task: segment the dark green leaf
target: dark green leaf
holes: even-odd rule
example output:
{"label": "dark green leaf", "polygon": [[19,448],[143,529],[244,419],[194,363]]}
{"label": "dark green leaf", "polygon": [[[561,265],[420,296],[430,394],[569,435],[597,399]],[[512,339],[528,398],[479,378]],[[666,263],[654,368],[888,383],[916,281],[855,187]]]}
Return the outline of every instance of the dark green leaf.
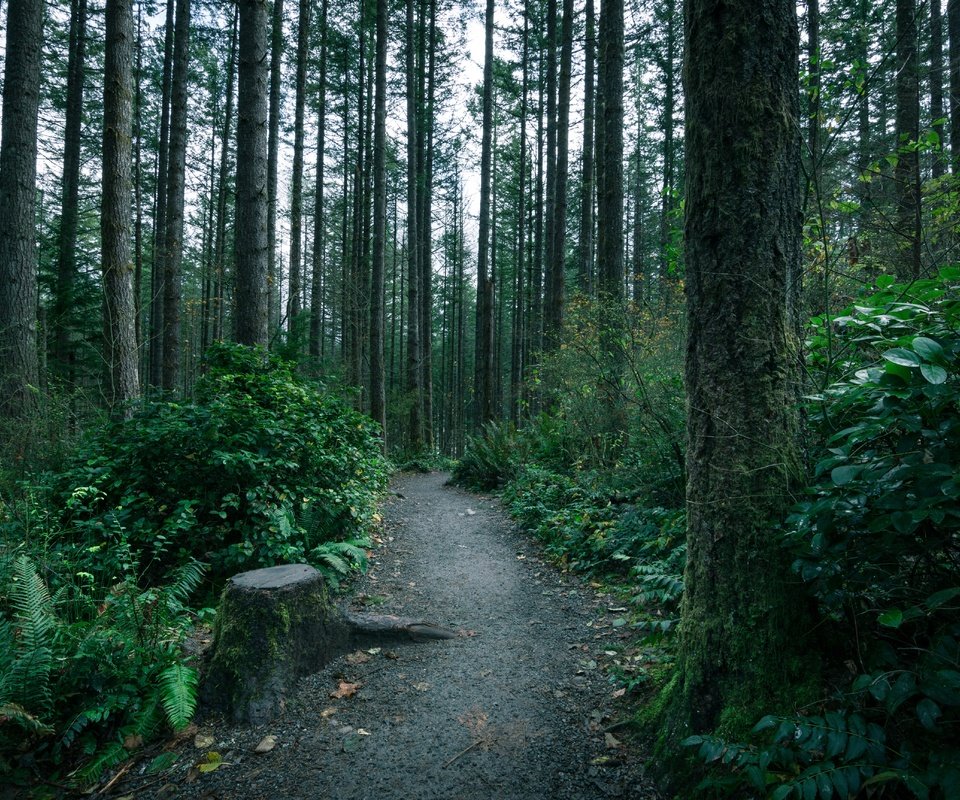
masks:
{"label": "dark green leaf", "polygon": [[899,628],[903,621],[903,612],[897,608],[893,608],[881,613],[878,617],[878,623],[883,626],[891,628]]}
{"label": "dark green leaf", "polygon": [[883,353],[883,358],[887,361],[894,364],[910,368],[916,367],[920,365],[921,361],[917,354],[904,348],[893,348]]}
{"label": "dark green leaf", "polygon": [[928,698],[923,698],[917,705],[917,716],[923,726],[929,730],[933,730],[937,721],[941,716],[942,712],[940,708],[935,702]]}

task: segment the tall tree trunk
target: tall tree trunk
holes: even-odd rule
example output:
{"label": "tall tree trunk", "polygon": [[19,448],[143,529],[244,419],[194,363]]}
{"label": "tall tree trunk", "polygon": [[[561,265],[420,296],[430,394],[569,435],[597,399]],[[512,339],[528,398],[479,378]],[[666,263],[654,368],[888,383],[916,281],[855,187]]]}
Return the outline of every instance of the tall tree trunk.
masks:
{"label": "tall tree trunk", "polygon": [[273,0],[271,28],[269,111],[268,134],[267,181],[267,249],[268,337],[274,337],[280,323],[280,289],[277,265],[277,234],[279,149],[283,47],[283,0]]}
{"label": "tall tree trunk", "polygon": [[574,7],[573,0],[563,0],[563,15],[561,27],[561,42],[557,129],[553,211],[554,217],[552,228],[553,241],[551,245],[552,263],[548,263],[547,276],[547,294],[545,306],[545,328],[550,346],[557,346],[562,326],[565,284],[566,230],[568,167],[568,144],[572,58],[573,22]]}
{"label": "tall tree trunk", "polygon": [[857,163],[858,177],[863,179],[857,181],[857,193],[860,206],[859,216],[861,224],[865,216],[865,209],[869,201],[871,184],[866,179],[871,160],[870,91],[867,68],[871,38],[870,13],[871,5],[870,0],[858,0],[857,11],[857,57],[864,71],[862,78],[859,82],[857,108],[858,116]]}
{"label": "tall tree trunk", "polygon": [[921,237],[919,153],[910,145],[919,139],[919,82],[917,48],[916,0],[896,0],[897,65],[896,74],[896,130],[899,155],[894,172],[897,200],[897,223],[900,253],[895,266],[898,277],[902,280],[914,279],[920,276]]}
{"label": "tall tree trunk", "polygon": [[660,233],[660,262],[661,280],[668,278],[672,215],[675,204],[675,138],[674,134],[675,96],[676,20],[675,0],[668,0],[665,5],[666,38],[663,67],[664,91],[664,102],[662,122],[663,136],[663,180],[661,196]]}
{"label": "tall tree trunk", "polygon": [[161,114],[159,138],[151,272],[149,379],[150,386],[158,388],[162,386],[163,380],[164,308],[164,291],[165,261],[164,255],[166,227],[170,122],[170,96],[172,83],[175,0],[167,0],[164,42],[164,58],[161,82]]}
{"label": "tall tree trunk", "polygon": [[953,174],[960,174],[960,0],[948,0],[947,7],[949,81],[950,131],[950,155]]}
{"label": "tall tree trunk", "polygon": [[777,709],[778,694],[797,680],[796,670],[805,670],[802,610],[785,555],[771,528],[791,503],[789,489],[797,467],[788,346],[790,327],[785,313],[786,279],[801,253],[798,37],[795,3],[791,0],[725,0],[721,15],[714,0],[686,1],[686,246],[688,317],[686,376],[688,403],[687,557],[674,724],[677,737],[714,730],[724,712],[749,728],[763,710]]}
{"label": "tall tree trunk", "polygon": [[310,339],[310,354],[315,358],[320,357],[323,350],[324,340],[323,321],[325,310],[323,291],[325,237],[324,200],[326,125],[326,105],[328,41],[328,0],[322,0],[320,28],[321,34],[319,74],[318,123],[318,135],[316,165],[316,191],[314,215]]}
{"label": "tall tree trunk", "polygon": [[176,391],[179,385],[181,349],[181,329],[180,318],[183,245],[185,174],[187,135],[187,115],[190,9],[190,0],[177,0],[174,42],[171,102],[170,143],[166,196],[167,200],[166,227],[164,234],[164,274],[163,315],[164,323],[162,388],[168,392]]}
{"label": "tall tree trunk", "polygon": [[601,0],[599,31],[598,109],[597,116],[598,135],[597,238],[598,294],[606,296],[607,300],[619,301],[623,295],[623,158],[623,97],[624,21],[622,0]]}
{"label": "tall tree trunk", "polygon": [[37,256],[35,244],[35,210],[37,138],[44,3],[40,0],[10,0],[8,7],[0,148],[0,317],[3,321],[0,325],[0,416],[15,419],[29,413],[35,407],[34,390],[39,384],[37,341]]}
{"label": "tall tree trunk", "polygon": [[370,314],[370,409],[372,419],[381,425],[384,449],[386,447],[386,412],[384,344],[385,310],[385,258],[387,205],[386,188],[386,69],[389,13],[388,0],[376,0],[375,102],[374,115],[373,171],[374,190],[373,251]]}
{"label": "tall tree trunk", "polygon": [[941,121],[944,117],[944,93],[943,74],[944,64],[943,41],[943,25],[941,0],[930,0],[930,22],[929,61],[930,83],[930,109],[932,130],[937,134],[939,145],[933,152],[931,164],[931,174],[934,179],[940,179],[945,173],[944,146],[944,126]]}
{"label": "tall tree trunk", "polygon": [[578,288],[585,294],[591,291],[593,283],[594,174],[595,74],[596,49],[594,0],[586,0],[584,90],[584,125],[582,159],[581,205],[580,233],[578,273]]}
{"label": "tall tree trunk", "polygon": [[293,335],[297,335],[295,324],[301,310],[301,286],[300,282],[302,266],[302,210],[304,154],[304,121],[306,90],[306,71],[309,52],[309,33],[311,0],[299,0],[298,33],[294,137],[294,150],[291,201],[289,292],[287,312],[289,330]]}
{"label": "tall tree trunk", "polygon": [[418,244],[419,234],[417,210],[417,146],[418,124],[415,60],[416,37],[414,7],[414,0],[406,0],[406,52],[407,132],[407,314],[407,387],[410,406],[408,433],[408,442],[411,450],[418,451],[423,447],[422,396],[420,357],[420,333],[418,324],[420,309],[418,262]]}
{"label": "tall tree trunk", "polygon": [[133,178],[135,211],[134,232],[134,295],[136,339],[138,352],[138,371],[142,380],[146,363],[144,356],[146,351],[143,345],[143,315],[142,306],[143,294],[142,290],[143,272],[143,214],[142,191],[142,148],[143,134],[142,113],[143,101],[142,78],[143,74],[142,63],[143,46],[142,27],[142,5],[137,3],[136,43],[134,115],[134,157]]}
{"label": "tall tree trunk", "polygon": [[111,407],[129,418],[133,412],[132,403],[139,395],[135,308],[133,286],[134,273],[131,246],[133,97],[134,93],[133,69],[135,39],[132,0],[107,0],[105,15],[106,33],[103,106],[104,119],[101,220],[101,249],[104,293],[103,316],[105,343],[105,359],[108,370],[109,389],[108,396]]}
{"label": "tall tree trunk", "polygon": [[424,98],[423,123],[424,154],[421,178],[421,200],[418,204],[418,215],[421,232],[420,240],[421,314],[421,344],[424,444],[429,451],[434,449],[433,390],[433,307],[432,220],[436,70],[437,28],[437,13],[436,0],[430,0],[428,32],[426,46],[426,94]]}
{"label": "tall tree trunk", "polygon": [[72,0],[71,12],[64,142],[64,157],[61,196],[61,213],[58,248],[57,280],[53,311],[54,345],[54,358],[61,376],[68,386],[75,381],[75,352],[72,340],[76,322],[70,318],[75,298],[77,270],[76,260],[81,150],[81,137],[85,62],[87,0]]}
{"label": "tall tree trunk", "polygon": [[482,99],[481,177],[480,192],[479,229],[477,282],[477,322],[475,379],[476,409],[476,420],[479,426],[493,418],[494,298],[494,286],[489,274],[492,171],[493,87],[493,56],[494,0],[487,0],[485,16],[485,54]]}
{"label": "tall tree trunk", "polygon": [[224,335],[225,299],[226,282],[225,273],[228,176],[231,130],[234,108],[234,88],[237,66],[238,7],[234,5],[234,11],[228,67],[225,108],[220,149],[220,159],[217,186],[217,209],[213,271],[213,303],[214,313],[213,340],[221,340]]}
{"label": "tall tree trunk", "polygon": [[558,15],[557,0],[548,0],[546,7],[546,34],[545,47],[540,56],[546,59],[546,171],[544,222],[544,276],[542,313],[543,345],[546,350],[555,346],[557,333],[553,307],[554,275],[557,261],[555,228],[557,221],[557,142],[558,127],[557,120],[557,57],[558,35],[557,29]]}
{"label": "tall tree trunk", "polygon": [[524,375],[526,332],[529,321],[525,301],[526,288],[525,275],[527,267],[527,168],[528,156],[527,133],[527,96],[529,85],[529,12],[524,8],[523,15],[524,19],[523,48],[521,63],[522,72],[520,106],[520,145],[517,204],[517,247],[511,373],[511,418],[514,424],[519,424],[522,384]]}
{"label": "tall tree trunk", "polygon": [[239,74],[237,144],[235,264],[236,274],[236,340],[242,344],[266,346],[268,341],[267,265],[267,197],[264,191],[267,181],[267,140],[268,102],[266,61],[267,45],[267,0],[239,0]]}

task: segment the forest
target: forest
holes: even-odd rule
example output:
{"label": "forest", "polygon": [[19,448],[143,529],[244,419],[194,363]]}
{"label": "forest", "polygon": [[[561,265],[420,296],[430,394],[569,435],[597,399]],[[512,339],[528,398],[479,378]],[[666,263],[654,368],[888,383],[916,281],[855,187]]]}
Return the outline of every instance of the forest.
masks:
{"label": "forest", "polygon": [[201,667],[184,646],[198,626],[215,625],[217,596],[229,575],[274,564],[311,563],[343,592],[367,566],[382,519],[380,504],[394,471],[450,471],[457,485],[492,494],[556,565],[616,593],[641,662],[623,662],[608,678],[624,690],[634,740],[669,797],[960,798],[960,0],[487,0],[482,4],[435,0],[69,0],[8,0],[0,6],[3,87],[0,138],[0,781],[44,797],[98,786],[141,745],[186,728],[197,713]]}

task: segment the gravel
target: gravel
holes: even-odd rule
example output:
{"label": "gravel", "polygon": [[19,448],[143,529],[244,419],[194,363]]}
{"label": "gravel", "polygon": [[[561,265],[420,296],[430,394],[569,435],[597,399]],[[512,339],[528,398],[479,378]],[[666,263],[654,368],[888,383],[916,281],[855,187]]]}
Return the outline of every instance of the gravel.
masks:
{"label": "gravel", "polygon": [[[355,585],[353,608],[412,617],[457,630],[461,635],[451,640],[386,645],[339,656],[321,672],[300,682],[282,717],[262,727],[233,727],[215,719],[200,720],[197,740],[186,738],[173,748],[177,764],[161,776],[129,774],[115,786],[117,795],[166,798],[389,800],[509,798],[518,799],[657,798],[635,753],[620,742],[613,688],[596,664],[604,651],[617,646],[622,632],[611,625],[610,601],[576,578],[565,576],[539,558],[535,544],[515,531],[495,500],[448,487],[444,473],[398,475],[384,509],[384,544],[376,550],[370,571]],[[196,766],[211,752],[223,759],[219,768],[201,773]],[[352,696],[330,697],[343,684],[360,684]]]}

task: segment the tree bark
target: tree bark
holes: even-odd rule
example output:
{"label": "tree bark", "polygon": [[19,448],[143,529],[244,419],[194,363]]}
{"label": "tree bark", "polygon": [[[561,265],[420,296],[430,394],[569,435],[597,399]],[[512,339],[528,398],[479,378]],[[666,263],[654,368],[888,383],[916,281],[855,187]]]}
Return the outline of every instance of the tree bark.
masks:
{"label": "tree bark", "polygon": [[406,81],[407,141],[406,145],[407,165],[407,385],[409,406],[408,441],[410,449],[415,452],[423,447],[423,431],[421,411],[421,388],[419,313],[420,302],[419,291],[420,283],[418,271],[418,246],[419,230],[417,222],[417,145],[418,121],[416,93],[415,50],[416,46],[414,0],[406,0]]}
{"label": "tree bark", "polygon": [[164,321],[162,388],[167,392],[177,391],[180,376],[181,336],[180,318],[183,245],[185,176],[187,137],[187,111],[189,52],[190,0],[177,0],[174,39],[170,127],[170,145],[167,180],[164,243],[163,317]]}
{"label": "tree bark", "polygon": [[594,169],[595,83],[596,42],[594,0],[586,0],[584,90],[584,124],[582,160],[581,207],[578,278],[578,288],[585,294],[590,293],[593,287]]}
{"label": "tree bark", "polygon": [[131,246],[133,96],[134,92],[133,70],[135,37],[132,0],[108,0],[105,11],[106,33],[103,106],[104,119],[101,222],[101,248],[104,294],[103,316],[106,360],[109,384],[108,398],[112,408],[128,419],[133,413],[132,403],[139,395],[135,308],[133,286],[134,269]]}
{"label": "tree bark", "polygon": [[715,729],[723,716],[745,734],[764,710],[776,710],[785,687],[797,686],[797,674],[805,674],[803,603],[794,591],[787,560],[773,531],[790,503],[790,488],[799,465],[794,440],[794,397],[789,366],[791,330],[786,315],[787,277],[801,256],[798,36],[795,4],[790,0],[688,0],[686,6],[686,277],[688,334],[686,369],[688,433],[687,462],[688,547],[673,730],[678,737]]}
{"label": "tree bark", "polygon": [[266,346],[268,341],[267,284],[267,132],[268,112],[266,54],[267,50],[267,0],[239,0],[239,65],[236,198],[236,340],[242,344]]}
{"label": "tree bark", "polygon": [[267,246],[268,338],[274,335],[280,324],[280,289],[277,268],[277,239],[276,228],[278,208],[279,131],[280,121],[283,38],[283,0],[273,0],[271,31],[269,112],[267,171]]}
{"label": "tree bark", "polygon": [[492,131],[494,0],[487,0],[485,16],[485,54],[482,101],[481,173],[479,221],[477,296],[476,386],[476,421],[479,426],[493,418],[494,298],[493,284],[489,274],[489,259],[492,171]]}
{"label": "tree bark", "polygon": [[87,0],[72,0],[64,140],[64,158],[61,197],[61,214],[58,247],[57,279],[52,322],[55,334],[54,357],[61,376],[69,387],[75,380],[75,353],[72,339],[75,329],[75,322],[71,317],[75,298],[77,265],[76,261],[82,126],[86,39]]}
{"label": "tree bark", "polygon": [[898,277],[902,280],[919,278],[921,265],[921,226],[919,153],[910,145],[919,139],[919,82],[917,48],[916,0],[896,0],[897,63],[896,76],[896,126],[898,158],[894,173],[897,201],[897,223],[900,253],[895,266]]}
{"label": "tree bark", "polygon": [[373,169],[374,189],[373,254],[370,317],[370,409],[371,417],[381,426],[384,450],[386,447],[386,410],[384,344],[385,310],[385,262],[387,201],[386,192],[386,72],[389,10],[387,0],[376,0],[375,100],[374,117]]}
{"label": "tree bark", "polygon": [[312,268],[311,303],[310,354],[315,358],[321,357],[325,342],[323,325],[325,309],[323,287],[324,289],[325,247],[324,193],[325,172],[327,63],[328,37],[328,0],[322,0],[320,26],[321,32],[318,97],[318,134],[316,164],[316,186]]}
{"label": "tree bark", "polygon": [[167,0],[164,45],[164,58],[161,85],[161,113],[156,182],[156,191],[151,269],[150,337],[149,360],[149,386],[160,388],[163,382],[164,306],[164,253],[166,228],[169,145],[170,127],[170,96],[172,80],[175,0]]}
{"label": "tree bark", "polygon": [[944,84],[943,77],[944,63],[943,40],[943,24],[941,0],[931,0],[930,9],[929,69],[930,79],[930,110],[932,130],[937,134],[939,142],[932,155],[931,166],[931,175],[935,180],[941,178],[945,173],[945,128],[941,121],[944,117]]}
{"label": "tree bark", "polygon": [[597,239],[598,293],[610,301],[619,302],[623,296],[623,253],[624,245],[623,222],[623,130],[624,13],[622,0],[601,0],[601,11],[599,28],[599,59],[597,124],[598,128]]}
{"label": "tree bark", "polygon": [[296,321],[301,311],[302,229],[302,210],[304,155],[304,121],[306,94],[306,74],[309,51],[309,33],[311,0],[299,0],[297,61],[296,66],[296,82],[293,171],[291,193],[290,254],[290,264],[288,274],[289,292],[287,309],[288,327],[291,335],[297,335]]}
{"label": "tree bark", "polygon": [[954,175],[960,174],[960,0],[948,0],[947,7],[949,81],[950,133],[950,160],[952,171]]}
{"label": "tree bark", "polygon": [[40,0],[10,0],[8,7],[0,153],[0,319],[0,417],[15,419],[27,415],[35,406],[34,392],[39,383],[37,343],[37,257],[35,243],[35,209],[37,138],[44,3]]}

